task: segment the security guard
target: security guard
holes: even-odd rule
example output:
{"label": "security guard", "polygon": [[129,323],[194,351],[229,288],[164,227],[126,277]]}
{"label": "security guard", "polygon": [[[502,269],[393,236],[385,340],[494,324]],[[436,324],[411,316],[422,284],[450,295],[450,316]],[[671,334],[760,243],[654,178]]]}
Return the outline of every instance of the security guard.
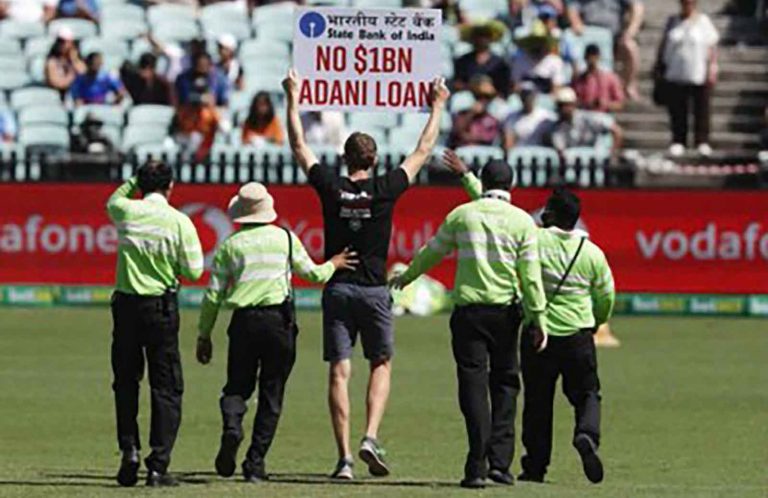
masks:
{"label": "security guard", "polygon": [[457,266],[453,296],[456,306],[451,318],[452,348],[457,367],[460,406],[465,419],[469,445],[462,487],[483,488],[486,477],[503,484],[513,484],[514,480],[509,471],[514,451],[514,422],[517,395],[520,388],[518,360],[518,330],[523,319],[518,288],[522,289],[523,305],[527,315],[538,327],[540,348],[546,344],[544,314],[545,300],[537,249],[536,227],[531,217],[524,211],[510,204],[513,175],[508,163],[494,160],[488,163],[482,171],[482,194],[480,198],[456,208],[448,215],[435,236],[417,255],[404,273],[392,281],[393,286],[402,288],[433,267],[452,251],[457,250]]}
{"label": "security guard", "polygon": [[[148,486],[171,486],[177,483],[167,472],[172,450],[180,423],[183,382],[178,343],[179,319],[177,298],[178,274],[190,280],[197,280],[203,272],[203,256],[196,229],[189,218],[169,205],[173,183],[171,167],[161,162],[150,162],[139,169],[137,177],[130,179],[116,190],[107,203],[108,215],[117,227],[119,243],[116,276],[116,287],[111,306],[114,325],[111,358],[114,377],[113,387],[116,406],[118,442],[123,455],[117,479],[121,486],[134,486],[138,478],[140,440],[137,422],[139,395],[139,383],[143,375],[145,359],[148,367],[152,409],[150,439],[151,453],[145,460]],[[144,195],[143,199],[132,199],[138,190]]]}
{"label": "security guard", "polygon": [[201,364],[209,364],[212,354],[211,334],[221,305],[234,310],[228,331],[229,341],[227,379],[220,401],[223,423],[221,446],[214,465],[219,475],[229,477],[235,473],[237,450],[243,438],[242,421],[247,408],[247,401],[255,389],[257,377],[259,381],[258,406],[255,417],[252,438],[242,469],[246,481],[256,483],[266,479],[264,459],[274,437],[281,411],[285,386],[295,361],[297,327],[291,289],[291,272],[295,271],[301,277],[314,283],[326,283],[337,270],[355,270],[355,254],[346,250],[319,266],[312,261],[297,236],[288,230],[271,224],[277,219],[273,198],[261,183],[245,184],[230,202],[229,213],[234,222],[241,224],[241,228],[221,245],[215,257],[209,287],[205,295],[200,316],[197,358]]}

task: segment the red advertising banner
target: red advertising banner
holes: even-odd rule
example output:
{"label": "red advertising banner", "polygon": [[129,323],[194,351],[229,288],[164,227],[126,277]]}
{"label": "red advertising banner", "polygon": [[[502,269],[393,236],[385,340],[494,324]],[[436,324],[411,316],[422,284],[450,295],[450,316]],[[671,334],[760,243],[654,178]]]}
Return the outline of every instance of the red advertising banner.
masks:
{"label": "red advertising banner", "polygon": [[[614,270],[618,289],[627,292],[668,292],[768,294],[768,193],[754,192],[591,190],[581,192],[583,207],[583,226],[604,250]],[[0,184],[0,283],[108,285],[112,283],[117,245],[116,231],[106,216],[105,203],[115,186],[87,184]],[[435,232],[448,211],[469,199],[459,188],[418,187],[406,193],[396,207],[394,231],[390,247],[390,261],[407,261]],[[174,192],[172,203],[190,215],[197,227],[209,262],[217,244],[234,230],[223,209],[237,188],[233,185],[180,185]],[[296,231],[316,261],[322,259],[323,235],[321,210],[317,196],[309,187],[275,187],[269,188],[275,197],[281,223]],[[535,189],[513,191],[513,202],[532,213],[541,208],[549,192]],[[431,273],[450,286],[454,268],[453,260],[449,259]]]}

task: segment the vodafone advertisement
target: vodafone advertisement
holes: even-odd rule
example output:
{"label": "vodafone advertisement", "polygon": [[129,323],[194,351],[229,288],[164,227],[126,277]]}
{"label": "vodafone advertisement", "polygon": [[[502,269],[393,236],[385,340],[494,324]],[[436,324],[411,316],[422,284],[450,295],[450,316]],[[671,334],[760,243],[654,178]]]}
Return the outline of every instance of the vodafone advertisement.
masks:
{"label": "vodafone advertisement", "polygon": [[[594,190],[580,192],[583,203],[583,225],[606,253],[614,271],[618,290],[626,292],[768,294],[768,193],[744,192]],[[0,284],[53,284],[112,285],[118,237],[105,212],[105,202],[116,186],[87,184],[0,184]],[[394,231],[390,247],[390,261],[407,261],[435,232],[447,212],[469,199],[460,188],[416,187],[407,192],[397,205]],[[198,229],[209,264],[216,246],[234,230],[223,209],[238,187],[234,185],[180,185],[174,192],[172,203],[190,215]],[[322,259],[323,237],[321,210],[317,196],[309,187],[275,187],[269,189],[275,197],[281,223],[294,230],[317,261]],[[515,190],[512,201],[532,213],[541,208],[548,194],[546,190]],[[431,273],[451,287],[455,261],[448,259]]]}

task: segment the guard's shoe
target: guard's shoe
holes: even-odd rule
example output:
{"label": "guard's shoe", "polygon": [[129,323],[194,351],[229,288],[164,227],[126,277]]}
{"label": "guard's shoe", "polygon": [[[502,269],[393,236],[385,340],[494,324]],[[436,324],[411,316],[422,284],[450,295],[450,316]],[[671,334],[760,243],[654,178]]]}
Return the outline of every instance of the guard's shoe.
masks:
{"label": "guard's shoe", "polygon": [[470,489],[481,489],[485,488],[486,484],[486,479],[479,477],[470,478],[468,477],[463,479],[460,483],[460,487]]}
{"label": "guard's shoe", "polygon": [[236,461],[237,453],[241,440],[237,435],[229,433],[224,433],[221,438],[220,448],[215,460],[215,468],[218,475],[227,478],[235,474],[236,466]]}
{"label": "guard's shoe", "polygon": [[138,451],[136,448],[132,448],[123,452],[121,464],[116,479],[120,486],[127,487],[131,487],[136,485],[138,481],[138,472],[140,465],[140,459]]}
{"label": "guard's shoe", "polygon": [[257,484],[270,480],[266,473],[263,465],[255,465],[248,462],[244,462],[242,468],[243,472],[243,476],[246,482],[253,484]]}
{"label": "guard's shoe", "polygon": [[368,465],[369,473],[374,476],[379,477],[387,476],[389,473],[389,469],[384,459],[386,452],[375,439],[368,437],[363,438],[359,452],[359,457]]}
{"label": "guard's shoe", "polygon": [[341,458],[337,463],[336,467],[334,471],[331,475],[331,478],[341,480],[354,480],[354,473],[353,471],[354,463],[351,458]]}
{"label": "guard's shoe", "polygon": [[525,471],[518,476],[517,480],[521,482],[525,482],[544,483],[544,475],[533,474]]}
{"label": "guard's shoe", "polygon": [[178,481],[174,477],[167,473],[161,473],[151,469],[148,473],[146,481],[146,486],[151,487],[174,487],[179,485]]}
{"label": "guard's shoe", "polygon": [[505,471],[498,469],[491,469],[488,474],[488,478],[496,483],[504,485],[514,485],[515,480],[513,475],[509,471]]}
{"label": "guard's shoe", "polygon": [[602,463],[597,452],[597,448],[591,437],[585,434],[578,434],[573,441],[573,445],[576,449],[581,457],[584,473],[590,482],[595,483],[600,483],[604,477],[604,471]]}

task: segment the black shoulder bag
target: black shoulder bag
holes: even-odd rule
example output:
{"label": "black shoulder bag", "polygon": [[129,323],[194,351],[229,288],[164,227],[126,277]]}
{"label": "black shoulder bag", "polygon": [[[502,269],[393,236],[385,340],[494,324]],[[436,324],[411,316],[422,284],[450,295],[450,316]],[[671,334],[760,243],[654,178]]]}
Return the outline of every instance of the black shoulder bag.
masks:
{"label": "black shoulder bag", "polygon": [[581,251],[586,240],[586,237],[582,237],[579,244],[577,249],[569,263],[563,275],[557,285],[551,297],[546,304],[548,308],[551,302],[559,293],[561,289],[568,277]]}
{"label": "black shoulder bag", "polygon": [[283,307],[283,311],[289,330],[293,331],[294,335],[297,335],[299,331],[298,326],[295,299],[295,294],[291,279],[291,273],[293,265],[293,259],[292,236],[291,231],[284,227],[280,227],[286,232],[288,239],[288,257],[286,273],[286,278],[288,290],[288,294],[282,306]]}

